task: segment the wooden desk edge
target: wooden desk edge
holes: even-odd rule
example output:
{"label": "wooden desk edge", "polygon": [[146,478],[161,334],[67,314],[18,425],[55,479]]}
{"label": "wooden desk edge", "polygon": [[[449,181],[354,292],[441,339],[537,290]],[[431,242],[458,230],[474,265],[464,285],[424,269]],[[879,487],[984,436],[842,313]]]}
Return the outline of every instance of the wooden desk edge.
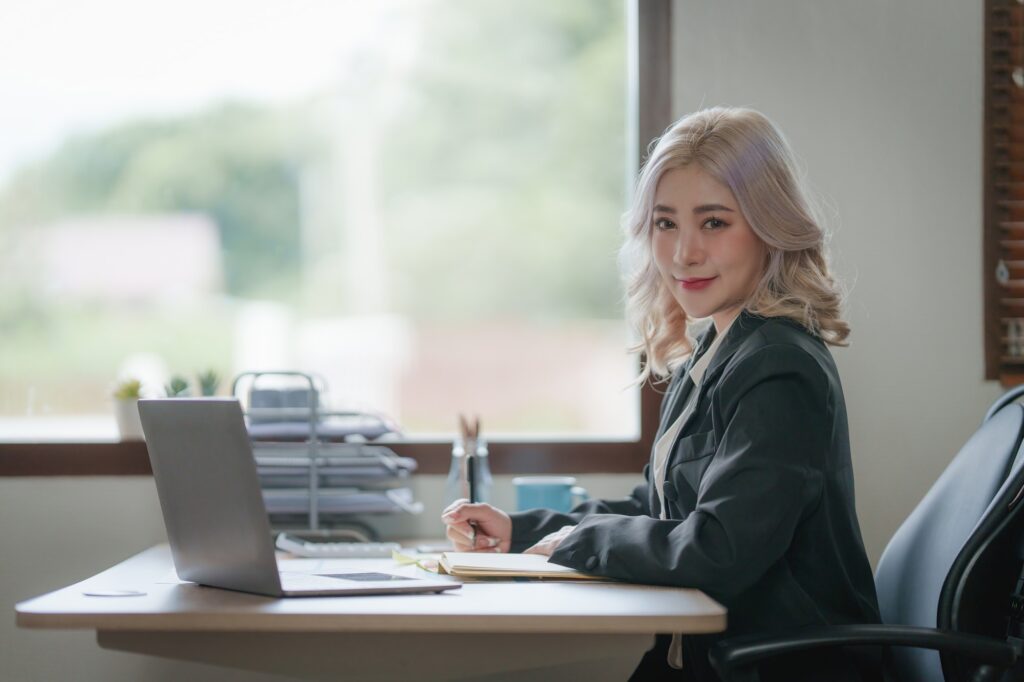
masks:
{"label": "wooden desk edge", "polygon": [[247,618],[241,625],[237,614],[186,613],[182,614],[78,614],[35,612],[24,609],[20,603],[16,609],[16,625],[28,629],[79,629],[108,631],[274,632],[452,633],[463,634],[485,632],[499,634],[547,633],[580,634],[652,634],[660,632],[673,632],[694,634],[720,632],[725,629],[727,620],[724,610],[716,614],[685,617],[682,622],[675,616],[617,616],[612,623],[606,618],[595,618],[592,622],[578,616],[508,615],[504,616],[394,614],[361,617],[357,621],[325,614],[269,614],[265,617]]}

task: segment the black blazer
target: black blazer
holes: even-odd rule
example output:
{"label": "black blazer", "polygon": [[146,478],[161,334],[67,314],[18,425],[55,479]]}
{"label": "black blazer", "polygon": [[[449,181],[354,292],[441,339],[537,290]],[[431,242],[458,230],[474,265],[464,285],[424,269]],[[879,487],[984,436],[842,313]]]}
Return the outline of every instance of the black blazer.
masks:
{"label": "black blazer", "polygon": [[[699,588],[729,608],[727,635],[776,632],[793,627],[827,624],[880,622],[877,599],[856,516],[846,408],[837,369],[825,344],[798,324],[783,318],[763,318],[744,312],[732,324],[705,373],[693,412],[681,429],[670,454],[665,485],[667,520],[661,520],[650,464],[644,468],[645,481],[627,499],[586,501],[567,514],[538,509],[513,514],[512,551],[520,551],[564,525],[578,525],[551,557],[552,562],[631,582]],[[688,368],[709,346],[716,333],[713,326],[700,338],[690,360],[675,373],[663,401],[658,438],[679,415],[693,385]],[[706,659],[703,651],[716,637],[701,637],[698,651],[691,640],[685,655]]]}

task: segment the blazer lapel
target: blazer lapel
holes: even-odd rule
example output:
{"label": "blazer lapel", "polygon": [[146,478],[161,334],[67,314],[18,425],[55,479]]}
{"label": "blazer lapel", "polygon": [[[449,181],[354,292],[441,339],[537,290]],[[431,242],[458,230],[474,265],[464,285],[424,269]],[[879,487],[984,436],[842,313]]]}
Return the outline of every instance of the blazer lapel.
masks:
{"label": "blazer lapel", "polygon": [[765,323],[766,319],[743,310],[729,328],[725,337],[722,341],[705,372],[702,382],[702,387],[710,386],[724,369],[730,359],[748,337]]}
{"label": "blazer lapel", "polygon": [[669,407],[662,420],[655,441],[656,443],[664,433],[678,418],[694,385],[689,371],[696,359],[703,355],[715,337],[715,329],[712,324],[698,340],[688,361],[680,368],[681,376],[676,382],[674,389],[669,391],[666,397]]}

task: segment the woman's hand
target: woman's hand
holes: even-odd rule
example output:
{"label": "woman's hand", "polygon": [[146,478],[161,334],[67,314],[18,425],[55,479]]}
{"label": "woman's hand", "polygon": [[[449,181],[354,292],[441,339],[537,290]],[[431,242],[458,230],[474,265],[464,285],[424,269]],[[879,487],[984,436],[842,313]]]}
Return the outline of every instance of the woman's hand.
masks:
{"label": "woman's hand", "polygon": [[539,554],[549,556],[553,553],[569,534],[577,527],[573,525],[571,526],[564,526],[557,531],[546,536],[523,552],[527,554]]}
{"label": "woman's hand", "polygon": [[475,551],[508,552],[511,544],[512,521],[506,512],[485,503],[470,503],[464,499],[455,501],[444,510],[441,517],[446,526],[446,536],[455,546],[456,551],[464,552]]}

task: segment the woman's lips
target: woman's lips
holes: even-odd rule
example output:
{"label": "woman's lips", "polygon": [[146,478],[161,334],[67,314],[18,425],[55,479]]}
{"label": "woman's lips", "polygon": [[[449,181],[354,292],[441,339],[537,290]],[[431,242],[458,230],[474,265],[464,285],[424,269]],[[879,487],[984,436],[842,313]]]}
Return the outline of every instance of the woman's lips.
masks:
{"label": "woman's lips", "polygon": [[704,289],[712,283],[717,277],[711,277],[709,278],[689,278],[678,280],[683,289],[690,291],[696,291]]}

